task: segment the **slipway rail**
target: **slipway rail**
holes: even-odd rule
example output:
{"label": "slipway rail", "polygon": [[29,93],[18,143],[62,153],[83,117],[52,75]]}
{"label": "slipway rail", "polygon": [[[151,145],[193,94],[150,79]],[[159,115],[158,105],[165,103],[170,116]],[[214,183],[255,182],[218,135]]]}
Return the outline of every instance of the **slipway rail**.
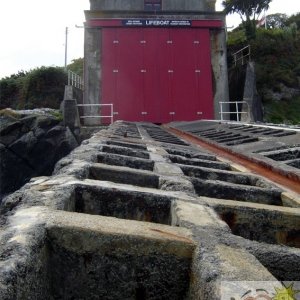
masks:
{"label": "slipway rail", "polygon": [[193,144],[200,146],[205,149],[206,149],[220,157],[227,159],[233,162],[241,165],[253,172],[262,176],[296,193],[300,193],[300,180],[299,175],[291,171],[284,170],[278,166],[271,165],[264,161],[256,159],[255,157],[247,155],[229,148],[230,147],[225,147],[217,143],[204,138],[199,137],[199,136],[189,132],[165,125],[164,128],[169,132],[174,134],[184,140]]}

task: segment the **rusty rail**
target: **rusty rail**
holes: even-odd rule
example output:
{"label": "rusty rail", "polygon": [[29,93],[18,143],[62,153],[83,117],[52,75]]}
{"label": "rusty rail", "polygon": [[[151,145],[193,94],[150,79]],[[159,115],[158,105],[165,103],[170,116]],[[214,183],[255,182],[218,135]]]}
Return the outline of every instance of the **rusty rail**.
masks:
{"label": "rusty rail", "polygon": [[300,178],[296,174],[271,166],[266,163],[252,157],[247,156],[227,148],[221,146],[214,143],[211,143],[199,137],[187,132],[174,128],[164,125],[164,128],[168,131],[189,142],[200,146],[204,148],[217,155],[227,159],[233,162],[241,165],[253,172],[266,178],[296,193],[300,193]]}

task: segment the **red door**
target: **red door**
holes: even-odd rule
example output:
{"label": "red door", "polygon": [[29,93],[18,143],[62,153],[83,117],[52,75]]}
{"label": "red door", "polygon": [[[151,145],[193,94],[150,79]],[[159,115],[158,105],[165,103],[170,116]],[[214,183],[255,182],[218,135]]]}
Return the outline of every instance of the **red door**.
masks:
{"label": "red door", "polygon": [[173,93],[172,97],[174,102],[173,108],[174,112],[174,120],[189,120],[196,119],[195,113],[198,100],[196,91],[195,72],[194,49],[194,37],[195,29],[190,29],[186,30],[180,29],[171,31],[173,44],[174,60],[172,89]]}
{"label": "red door", "polygon": [[114,103],[115,119],[133,121],[146,121],[158,123],[166,123],[172,121],[187,121],[205,118],[209,119],[213,118],[213,103],[211,69],[210,48],[210,35],[208,29],[202,29],[134,28],[103,28],[102,51],[102,103]]}
{"label": "red door", "polygon": [[196,81],[196,88],[197,96],[196,96],[199,101],[197,105],[197,109],[198,119],[213,119],[214,117],[213,89],[211,65],[210,35],[209,30],[196,30],[195,49],[195,57],[196,65],[195,69]]}
{"label": "red door", "polygon": [[158,68],[156,76],[157,80],[156,86],[157,86],[159,97],[158,96],[159,110],[159,115],[160,119],[158,123],[167,123],[172,121],[173,102],[172,95],[172,85],[173,75],[172,71],[173,67],[173,59],[172,46],[170,38],[170,29],[160,29],[159,35],[157,33],[158,54],[157,58]]}
{"label": "red door", "polygon": [[142,68],[143,72],[141,74],[143,82],[143,96],[142,94],[143,109],[142,113],[144,121],[155,122],[160,122],[160,109],[159,97],[160,93],[157,86],[157,76],[159,65],[157,59],[159,56],[159,49],[158,45],[157,33],[155,29],[149,29],[142,30],[143,36],[141,40],[141,46],[143,50],[143,57]]}

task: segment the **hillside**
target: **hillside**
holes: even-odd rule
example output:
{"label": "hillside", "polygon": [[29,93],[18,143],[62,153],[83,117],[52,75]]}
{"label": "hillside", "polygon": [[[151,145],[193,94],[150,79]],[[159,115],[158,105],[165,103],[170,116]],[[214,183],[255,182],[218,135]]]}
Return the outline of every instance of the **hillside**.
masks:
{"label": "hillside", "polygon": [[228,40],[228,61],[229,69],[233,69],[232,53],[250,44],[251,52],[251,58],[255,63],[256,67],[257,83],[258,92],[262,99],[264,110],[264,121],[275,123],[300,124],[300,12],[279,24],[268,24],[269,29],[258,28],[255,39],[248,41],[246,39],[244,30],[240,27],[229,33]]}

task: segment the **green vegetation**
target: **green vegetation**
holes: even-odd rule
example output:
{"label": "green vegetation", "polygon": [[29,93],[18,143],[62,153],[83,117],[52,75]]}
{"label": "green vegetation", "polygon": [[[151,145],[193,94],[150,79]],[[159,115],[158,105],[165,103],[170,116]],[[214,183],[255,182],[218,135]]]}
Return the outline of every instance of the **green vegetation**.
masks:
{"label": "green vegetation", "polygon": [[68,70],[72,71],[73,72],[82,77],[83,77],[83,58],[80,58],[76,59],[72,60],[72,61],[68,66]]}
{"label": "green vegetation", "polygon": [[27,72],[22,71],[0,80],[0,88],[1,92],[0,97],[0,109],[8,107],[15,109],[27,109],[47,107],[52,108],[59,108],[60,102],[62,101],[64,92],[64,87],[67,81],[67,75],[63,68],[55,67],[40,67]]}
{"label": "green vegetation", "polygon": [[61,112],[59,111],[51,111],[49,112],[56,120],[61,121],[63,121],[63,116]]}
{"label": "green vegetation", "polygon": [[[45,67],[43,66],[26,72],[22,71],[0,80],[0,109],[9,107],[13,109],[27,109],[47,107],[50,108],[58,109],[63,98],[64,94],[64,88],[67,83],[67,74],[63,68],[59,67]],[[68,66],[68,69],[81,76],[83,73],[83,58],[73,60]]]}
{"label": "green vegetation", "polygon": [[245,33],[248,41],[256,37],[256,27],[257,21],[261,14],[264,10],[268,9],[269,5],[272,0],[224,0],[222,3],[224,10],[225,14],[238,13],[240,16],[242,21],[242,25],[245,30]]}
{"label": "green vegetation", "polygon": [[300,96],[285,101],[283,100],[279,102],[277,101],[267,101],[264,106],[266,122],[276,123],[283,124],[299,124],[300,122]]}
{"label": "green vegetation", "polygon": [[269,122],[299,124],[300,122],[300,113],[299,109],[300,105],[299,95],[300,87],[300,27],[296,27],[300,22],[300,13],[289,18],[285,15],[280,14],[272,15],[266,24],[268,29],[258,28],[254,39],[248,40],[245,33],[245,29],[241,26],[233,31],[229,33],[228,44],[228,58],[229,68],[232,68],[232,53],[240,49],[249,44],[251,48],[251,58],[256,64],[257,86],[259,94],[262,98],[265,112],[265,120]]}

